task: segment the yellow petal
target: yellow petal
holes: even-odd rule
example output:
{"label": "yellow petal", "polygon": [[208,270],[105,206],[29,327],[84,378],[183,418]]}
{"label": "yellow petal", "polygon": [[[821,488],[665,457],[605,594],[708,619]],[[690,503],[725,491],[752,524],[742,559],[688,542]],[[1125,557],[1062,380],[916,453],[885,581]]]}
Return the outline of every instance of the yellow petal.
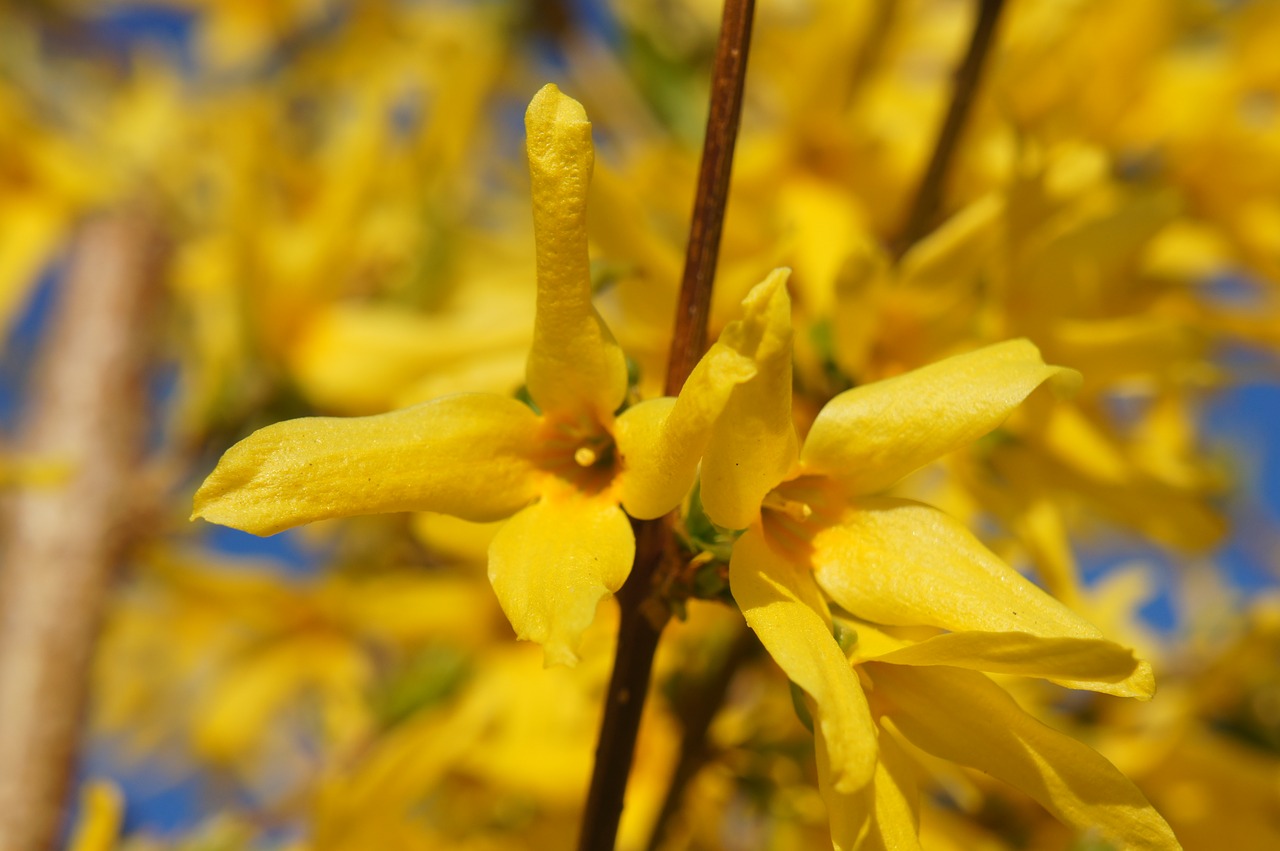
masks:
{"label": "yellow petal", "polygon": [[1016,487],[1012,486],[1008,489],[1020,506],[1014,519],[1014,526],[1032,558],[1045,587],[1054,596],[1072,608],[1078,608],[1080,580],[1068,533],[1059,504],[1047,490],[1033,486],[1018,493]]}
{"label": "yellow petal", "polygon": [[527,344],[518,348],[495,348],[438,369],[407,385],[382,407],[406,407],[436,398],[463,392],[482,392],[511,396],[525,383],[525,368],[527,364]]}
{"label": "yellow petal", "polygon": [[863,851],[916,851],[920,850],[919,834],[919,791],[908,756],[890,734],[882,733],[879,738],[879,755],[874,780],[874,812],[867,840],[862,847]]}
{"label": "yellow petal", "polygon": [[849,256],[850,247],[866,241],[860,206],[849,193],[833,182],[802,178],[787,181],[777,188],[777,201],[780,217],[787,222],[794,234],[795,244],[792,252],[797,283],[804,288],[799,297],[813,315],[827,315],[831,310],[838,271]]}
{"label": "yellow petal", "polygon": [[442,570],[404,570],[370,575],[350,576],[336,572],[329,573],[317,590],[317,601],[325,619],[343,625],[351,634],[371,638],[385,646],[417,647],[441,639],[456,645],[475,645],[492,640],[496,612],[492,592],[469,574],[464,575]]}
{"label": "yellow petal", "polygon": [[415,537],[436,557],[448,563],[479,564],[486,564],[489,546],[504,522],[500,520],[486,523],[475,523],[447,515],[423,512],[414,515],[410,525]]}
{"label": "yellow petal", "polygon": [[115,785],[107,781],[95,780],[86,784],[81,792],[82,812],[68,847],[69,851],[110,851],[115,847],[123,823],[124,811],[123,795]]}
{"label": "yellow petal", "polygon": [[659,517],[678,505],[692,485],[715,424],[736,386],[756,375],[754,362],[722,343],[716,343],[697,365],[676,399],[669,397],[647,401],[631,407],[617,419],[615,437],[623,462],[621,489],[622,504],[631,516],[643,519]]}
{"label": "yellow petal", "polygon": [[947,359],[900,376],[849,390],[830,401],[818,415],[802,450],[801,461],[808,471],[824,473],[841,481],[855,493],[864,494],[883,490],[901,477],[996,428],[1030,392],[1049,379],[1067,383],[1079,378],[1073,371],[1044,365],[1035,346],[1025,340],[1013,340]]}
{"label": "yellow petal", "polygon": [[528,436],[538,425],[537,415],[515,400],[488,394],[463,394],[376,416],[357,418],[305,418],[278,423],[258,431],[230,448],[195,495],[193,516],[261,535],[271,534],[296,525],[333,517],[400,511],[437,511],[476,521],[494,520],[511,514],[536,497],[537,472],[530,458]]}
{"label": "yellow petal", "polygon": [[1081,320],[1060,320],[1053,325],[1051,341],[1045,343],[1055,359],[1072,364],[1088,376],[1092,387],[1110,386],[1128,379],[1142,380],[1150,376],[1163,376],[1185,372],[1191,364],[1204,358],[1208,342],[1206,329],[1183,321],[1144,314]]}
{"label": "yellow petal", "polygon": [[812,698],[816,706],[815,729],[820,727],[830,765],[833,790],[842,795],[854,794],[869,784],[875,767],[876,737],[866,700],[857,678],[833,635],[826,605],[806,568],[794,565],[770,549],[759,529],[751,529],[734,544],[730,567],[731,590],[748,623],[785,674]]}
{"label": "yellow petal", "polygon": [[636,543],[627,517],[617,505],[603,500],[566,495],[540,501],[522,510],[499,531],[489,550],[489,577],[503,609],[520,639],[533,641],[543,645],[547,664],[576,665],[582,633],[592,624],[598,603],[621,587],[631,569]]}
{"label": "yellow petal", "polygon": [[591,126],[581,105],[549,83],[535,95],[526,113],[527,152],[531,176],[537,271],[537,302],[534,339],[527,366],[527,382],[530,395],[543,411],[589,411],[599,419],[608,418],[621,404],[627,391],[627,373],[623,354],[592,304],[586,221],[586,202],[594,156],[591,137]]}
{"label": "yellow petal", "polygon": [[[530,318],[523,305],[511,306],[505,300],[482,309],[424,314],[402,307],[342,302],[316,310],[300,328],[287,356],[292,375],[307,398],[328,411],[346,414],[368,414],[387,410],[401,394],[418,382],[439,372],[459,369],[461,364],[509,350],[518,354],[522,366],[528,347]],[[515,379],[497,392],[509,392],[520,386],[519,367]],[[416,403],[446,394],[439,392],[417,397]],[[463,387],[468,390],[488,389],[473,382]]]}
{"label": "yellow petal", "polygon": [[1097,425],[1093,422],[1077,406],[1070,404],[1060,404],[1049,407],[1042,417],[1036,417],[1035,439],[1049,456],[1056,459],[1083,476],[1109,487],[1120,487],[1130,483],[1135,477],[1122,449]]}
{"label": "yellow petal", "polygon": [[[850,851],[867,847],[863,844],[871,825],[873,789],[870,784],[847,790],[838,789],[835,784],[830,753],[830,747],[822,725],[816,725],[814,730],[816,762],[819,790],[827,808],[833,851]],[[810,698],[806,698],[810,713],[815,719],[820,717],[821,712]]]}
{"label": "yellow petal", "polygon": [[[1017,573],[988,550],[958,521],[931,507],[905,500],[873,498],[860,501],[841,521],[814,536],[812,558],[817,581],[832,599],[855,616],[877,623],[897,625],[932,625],[956,632],[1020,633],[1035,637],[1091,641],[1087,647],[1075,647],[1091,660],[1077,671],[1088,671],[1087,678],[1056,677],[1051,668],[1037,676],[1048,676],[1067,685],[1147,698],[1155,691],[1149,667],[1115,645],[1100,653],[1105,641],[1100,631]],[[983,650],[982,640],[951,637],[941,645],[958,656]],[[1018,641],[1010,637],[1007,649],[986,645],[996,656],[1013,653]],[[1068,652],[1063,662],[1081,663]]]}
{"label": "yellow petal", "polygon": [[938,756],[985,772],[1030,794],[1064,823],[1082,832],[1098,832],[1125,849],[1176,849],[1180,847],[1169,827],[1133,784],[1099,753],[1043,724],[1019,708],[1008,694],[981,674],[946,667],[914,669],[871,663],[865,666],[890,709],[889,714],[902,734],[913,744]]}
{"label": "yellow petal", "polygon": [[66,222],[67,214],[57,203],[33,199],[12,205],[9,209],[0,208],[0,331],[6,338],[12,324],[37,281],[40,269],[56,248]]}
{"label": "yellow petal", "polygon": [[936,301],[953,301],[958,291],[970,288],[981,273],[1000,237],[999,219],[1004,211],[1004,200],[993,194],[976,200],[957,213],[909,248],[899,264],[899,286],[930,293]]}
{"label": "yellow petal", "polygon": [[988,460],[1001,476],[1014,482],[1023,481],[1039,490],[1068,490],[1079,495],[1093,510],[1118,523],[1138,530],[1157,541],[1179,549],[1204,550],[1216,543],[1226,532],[1226,521],[1220,512],[1207,503],[1203,496],[1139,476],[1117,483],[1102,481],[1077,469],[1071,470],[1042,451],[1032,451],[1028,446],[1010,443],[994,447]]}
{"label": "yellow petal", "polygon": [[790,300],[785,287],[789,270],[777,269],[743,299],[744,319],[730,323],[721,335],[720,342],[754,361],[758,375],[735,389],[715,426],[701,470],[701,496],[708,515],[718,525],[733,529],[745,528],[758,517],[761,501],[793,469],[797,456],[797,441],[791,414],[791,392],[792,378]]}
{"label": "yellow petal", "polygon": [[840,369],[848,376],[856,378],[866,374],[884,315],[883,305],[891,283],[890,273],[891,262],[880,241],[869,234],[859,234],[858,238],[843,245],[845,257],[835,277],[835,302],[832,313],[833,356]]}
{"label": "yellow petal", "polygon": [[191,743],[202,757],[221,764],[252,758],[256,748],[269,734],[282,712],[302,695],[309,695],[310,705],[324,722],[325,741],[336,747],[348,745],[369,732],[371,720],[364,696],[371,683],[372,667],[361,648],[347,637],[317,630],[291,639],[269,642],[261,652],[246,653],[205,691],[191,719]]}
{"label": "yellow petal", "polygon": [[1135,658],[1132,651],[1113,642],[1101,639],[1051,638],[1019,632],[959,632],[944,634],[870,658],[887,663],[917,666],[943,665],[989,672],[1046,678],[1066,686],[1131,697],[1150,698],[1150,690],[1137,691],[1130,680],[1144,664]]}

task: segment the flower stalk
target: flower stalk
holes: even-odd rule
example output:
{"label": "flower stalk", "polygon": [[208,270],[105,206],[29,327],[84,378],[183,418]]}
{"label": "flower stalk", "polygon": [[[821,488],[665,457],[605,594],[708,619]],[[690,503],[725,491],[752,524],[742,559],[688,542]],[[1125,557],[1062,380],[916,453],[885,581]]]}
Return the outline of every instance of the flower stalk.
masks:
{"label": "flower stalk", "polygon": [[732,163],[740,118],[755,0],[726,0],[713,68],[710,105],[691,224],[666,381],[666,394],[677,394],[706,347],[708,316],[729,186]]}
{"label": "flower stalk", "polygon": [[977,16],[965,56],[957,72],[953,95],[924,177],[921,182],[897,246],[897,253],[899,257],[930,230],[935,223],[942,204],[942,195],[958,143],[965,126],[995,34],[1004,2],[1000,0],[980,0]]}
{"label": "flower stalk", "polygon": [[647,845],[648,851],[659,851],[668,837],[674,821],[682,806],[686,789],[697,774],[716,754],[708,738],[711,725],[724,702],[735,676],[744,664],[755,656],[760,646],[753,632],[742,625],[719,661],[702,679],[692,686],[691,693],[678,703],[681,737],[679,756],[667,791]]}
{"label": "flower stalk", "polygon": [[[649,686],[653,657],[668,615],[664,605],[650,605],[656,578],[673,553],[674,539],[667,518],[634,522],[637,555],[629,578],[617,595],[621,613],[617,648],[608,690],[579,842],[579,851],[607,851],[614,846],[641,717]],[[666,393],[677,394],[706,348],[708,316],[740,117],[755,0],[726,0],[713,68],[710,106],[666,380]]]}

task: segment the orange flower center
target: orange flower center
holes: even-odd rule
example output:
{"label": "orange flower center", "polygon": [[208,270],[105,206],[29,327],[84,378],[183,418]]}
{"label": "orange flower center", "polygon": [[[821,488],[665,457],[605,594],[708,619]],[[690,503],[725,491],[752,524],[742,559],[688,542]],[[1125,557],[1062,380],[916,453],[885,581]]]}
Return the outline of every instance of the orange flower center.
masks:
{"label": "orange flower center", "polygon": [[538,462],[540,467],[561,483],[580,493],[594,496],[605,492],[614,484],[621,466],[612,433],[604,424],[587,415],[582,414],[572,417],[547,418],[537,435],[533,436],[539,443]]}
{"label": "orange flower center", "polygon": [[776,551],[801,558],[811,551],[813,537],[832,522],[838,515],[841,503],[836,483],[824,476],[806,475],[782,483],[767,494],[762,502],[761,521],[766,539]]}

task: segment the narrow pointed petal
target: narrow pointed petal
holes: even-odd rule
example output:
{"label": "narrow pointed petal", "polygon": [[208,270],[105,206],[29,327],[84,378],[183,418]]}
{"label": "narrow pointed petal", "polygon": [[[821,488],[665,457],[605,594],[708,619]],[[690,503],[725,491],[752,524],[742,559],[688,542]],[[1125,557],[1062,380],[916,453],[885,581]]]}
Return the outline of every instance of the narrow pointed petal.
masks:
{"label": "narrow pointed petal", "polygon": [[519,638],[543,645],[547,664],[575,665],[583,633],[592,623],[599,602],[620,588],[631,570],[635,548],[634,535],[627,517],[615,503],[600,499],[565,496],[538,501],[520,512],[500,529],[489,550],[489,577],[502,607]]}
{"label": "narrow pointed petal", "polygon": [[816,705],[815,726],[820,726],[830,761],[832,788],[840,794],[854,794],[869,784],[875,767],[876,736],[866,699],[856,675],[834,637],[826,604],[805,567],[794,565],[770,549],[759,529],[751,529],[735,543],[730,566],[730,587],[749,625],[787,676],[809,695]]}
{"label": "narrow pointed petal", "polygon": [[[1100,651],[1107,643],[1099,630],[1017,573],[982,545],[962,524],[937,509],[907,500],[868,497],[843,517],[840,523],[818,532],[813,541],[814,577],[831,598],[848,611],[870,622],[895,625],[932,625],[955,632],[1020,633],[1034,637],[1091,641],[1088,665],[1075,658],[1085,679],[1055,677],[1051,667],[1040,673],[1068,685],[1145,698],[1155,692],[1150,668],[1116,646]],[[957,654],[982,650],[982,639],[950,638],[941,645]],[[1004,652],[987,643],[997,657],[1002,652],[1013,655],[1014,638]]]}
{"label": "narrow pointed petal", "polygon": [[[504,299],[501,304],[486,304],[483,308],[455,309],[427,315],[401,306],[340,302],[315,310],[303,325],[289,350],[288,362],[292,377],[309,400],[328,411],[345,414],[364,415],[405,406],[398,401],[421,381],[436,379],[500,352],[516,352],[522,363],[527,354],[531,318],[523,303],[511,305]],[[450,391],[421,394],[412,401],[419,402],[446,395]],[[509,393],[521,384],[518,378],[495,392]],[[474,382],[460,386],[470,392],[488,388]]]}
{"label": "narrow pointed petal", "polygon": [[1068,687],[1086,689],[1126,697],[1149,698],[1152,692],[1141,683],[1151,683],[1148,665],[1136,659],[1132,651],[1113,642],[1101,639],[1043,637],[1020,632],[958,632],[944,634],[916,643],[905,643],[900,649],[864,658],[887,663],[916,666],[943,665],[987,672],[1045,678]]}
{"label": "narrow pointed petal", "polygon": [[891,379],[854,388],[834,398],[820,412],[806,440],[800,459],[807,471],[826,474],[841,481],[852,493],[867,494],[881,491],[905,475],[995,429],[1036,387],[1049,380],[1070,385],[1079,379],[1074,371],[1044,365],[1035,346],[1025,340],[1013,340],[947,359]]}
{"label": "narrow pointed petal", "polygon": [[911,743],[936,756],[983,771],[1031,795],[1064,823],[1080,831],[1099,831],[1119,848],[1164,851],[1181,847],[1166,822],[1128,779],[1096,751],[1045,725],[1022,710],[1006,692],[981,674],[945,667],[913,669],[870,662],[865,666],[874,681],[877,694],[883,696],[896,727]]}
{"label": "narrow pointed petal", "polygon": [[[817,725],[814,730],[816,765],[819,789],[827,809],[833,851],[852,851],[866,847],[864,843],[870,830],[873,807],[873,790],[870,784],[850,790],[837,789],[834,781],[829,747],[822,725]],[[811,714],[817,719],[820,711],[810,707]]]}
{"label": "narrow pointed petal", "polygon": [[539,474],[530,457],[527,435],[538,426],[538,417],[527,407],[512,399],[486,394],[465,394],[446,397],[392,413],[360,418],[306,418],[277,423],[256,432],[229,449],[195,495],[193,516],[264,536],[298,525],[327,518],[400,511],[436,511],[476,521],[496,520],[514,513],[536,497]]}
{"label": "narrow pointed petal", "polygon": [[863,851],[919,851],[919,789],[908,757],[891,733],[882,732],[879,738],[879,755],[874,780],[874,809],[868,838],[862,847]]}
{"label": "narrow pointed petal", "polygon": [[762,498],[789,474],[798,459],[797,440],[791,413],[792,370],[790,300],[785,287],[789,270],[777,269],[743,300],[744,319],[728,324],[719,341],[754,361],[758,375],[735,389],[715,426],[701,472],[701,496],[708,515],[718,525],[733,529],[745,528],[758,517]]}
{"label": "narrow pointed petal", "polygon": [[756,376],[754,361],[718,342],[697,365],[677,397],[651,400],[631,407],[618,418],[614,435],[623,461],[621,501],[628,514],[639,519],[649,519],[661,516],[677,506],[693,485],[699,463],[711,437],[713,426],[723,411],[735,387]]}
{"label": "narrow pointed petal", "polygon": [[111,851],[116,848],[124,820],[125,802],[123,794],[115,784],[105,780],[90,780],[83,785],[80,792],[80,812],[78,821],[67,846],[68,851]]}
{"label": "narrow pointed petal", "polygon": [[628,389],[624,355],[592,304],[586,220],[587,192],[594,160],[591,126],[581,105],[549,83],[535,95],[526,113],[527,151],[531,177],[537,270],[537,301],[534,336],[526,370],[529,394],[543,411],[589,411],[604,420],[620,406]]}

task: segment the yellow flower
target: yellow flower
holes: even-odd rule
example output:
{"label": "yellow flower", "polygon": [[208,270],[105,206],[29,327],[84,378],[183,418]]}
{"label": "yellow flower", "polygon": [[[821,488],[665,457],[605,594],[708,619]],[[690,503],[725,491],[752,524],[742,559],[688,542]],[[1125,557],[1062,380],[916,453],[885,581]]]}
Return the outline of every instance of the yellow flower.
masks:
{"label": "yellow flower", "polygon": [[[39,122],[39,111],[26,103],[21,88],[0,79],[0,160],[6,164],[0,175],[0,333],[7,335],[40,275],[66,237],[75,217],[105,194],[104,182],[88,168],[84,151]],[[14,26],[16,22],[9,18],[4,26]]]}
{"label": "yellow flower", "polygon": [[80,792],[82,812],[69,844],[70,851],[111,851],[115,848],[123,820],[124,801],[121,791],[112,783],[102,780],[92,780],[84,784]]}
{"label": "yellow flower", "polygon": [[[143,754],[179,740],[205,764],[234,769],[244,782],[279,783],[301,768],[297,743],[303,740],[332,754],[349,753],[376,732],[399,695],[393,688],[370,700],[371,690],[384,684],[382,677],[424,659],[462,657],[507,631],[489,593],[472,579],[447,570],[425,571],[391,567],[359,572],[338,570],[306,583],[286,580],[265,571],[219,561],[200,562],[159,549],[141,555],[132,585],[120,595],[107,622],[94,674],[96,694],[94,714],[97,727],[121,738],[128,752]],[[270,781],[258,769],[270,764]],[[304,702],[308,712],[295,711]]]}
{"label": "yellow flower", "polygon": [[655,518],[673,509],[691,486],[708,431],[733,386],[755,374],[752,362],[729,346],[717,344],[694,372],[679,399],[652,400],[619,413],[629,390],[623,353],[592,305],[586,227],[586,197],[593,161],[591,126],[581,105],[548,84],[531,102],[526,118],[535,225],[537,292],[534,338],[526,369],[527,388],[536,410],[512,398],[480,393],[451,395],[391,413],[355,419],[307,418],[265,427],[229,450],[195,496],[195,516],[263,535],[320,519],[380,512],[433,511],[477,522],[511,518],[498,532],[489,550],[489,576],[502,606],[520,638],[542,643],[548,663],[574,664],[581,636],[601,600],[623,585],[633,562],[635,541],[628,517]]}
{"label": "yellow flower", "polygon": [[[853,644],[854,662],[870,662],[862,672],[887,696],[888,711],[908,740],[927,751],[986,770],[1019,786],[1078,829],[1092,825],[1141,847],[1173,847],[1167,826],[1116,768],[1082,745],[1039,725],[976,670],[1042,677],[1068,686],[1145,699],[1155,690],[1150,667],[1001,562],[958,522],[929,505],[878,495],[905,475],[992,430],[1030,393],[1045,382],[1074,383],[1075,373],[1043,364],[1035,347],[1024,340],[1006,342],[838,395],[820,411],[802,447],[798,446],[790,411],[791,350],[788,296],[778,280],[759,286],[745,302],[768,322],[752,347],[759,374],[735,389],[715,426],[702,470],[702,497],[708,516],[721,526],[748,530],[733,546],[730,587],[746,618],[776,661],[808,697],[813,718],[820,780],[837,848],[915,846],[912,788],[888,739],[878,731],[859,677],[836,635]],[[934,629],[914,644],[878,631],[873,624]],[[840,607],[842,622],[834,621],[828,599]],[[1080,789],[1102,789],[1096,799]]]}

